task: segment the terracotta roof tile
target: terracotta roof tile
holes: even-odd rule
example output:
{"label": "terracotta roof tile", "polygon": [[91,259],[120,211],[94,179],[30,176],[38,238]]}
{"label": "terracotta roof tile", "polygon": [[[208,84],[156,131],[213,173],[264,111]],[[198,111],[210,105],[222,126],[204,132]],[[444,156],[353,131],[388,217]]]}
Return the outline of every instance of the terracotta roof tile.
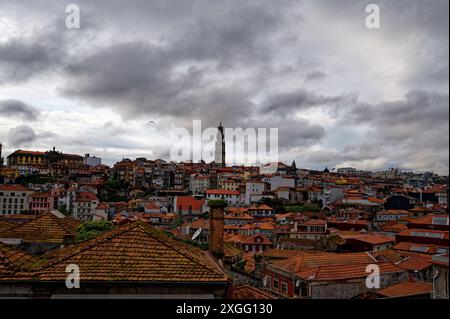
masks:
{"label": "terracotta roof tile", "polygon": [[402,297],[408,297],[418,295],[431,294],[432,290],[432,284],[427,282],[402,282],[404,283],[399,283],[380,290],[376,293],[389,298]]}
{"label": "terracotta roof tile", "polygon": [[426,260],[426,259],[416,255],[417,256],[412,256],[408,257],[403,261],[402,261],[396,264],[403,269],[408,270],[416,270],[420,271],[425,269],[431,266],[433,264],[428,260]]}
{"label": "terracotta roof tile", "polygon": [[248,285],[240,285],[238,286],[233,286],[231,290],[230,300],[231,299],[248,299],[252,300],[259,299],[276,299],[276,298],[267,292]]}
{"label": "terracotta roof tile", "polygon": [[67,275],[65,271],[67,265],[73,263],[79,265],[81,281],[135,281],[178,282],[227,282],[229,279],[223,269],[208,252],[182,242],[170,237],[164,232],[138,221],[133,223],[129,223],[85,242],[62,249],[50,257],[48,263],[35,270],[33,276],[43,281],[64,280]]}
{"label": "terracotta roof tile", "polygon": [[19,238],[26,242],[63,243],[65,238],[72,238],[76,237],[76,231],[75,229],[78,222],[70,218],[59,218],[47,211],[31,221],[20,224],[12,228],[0,232],[0,238]]}

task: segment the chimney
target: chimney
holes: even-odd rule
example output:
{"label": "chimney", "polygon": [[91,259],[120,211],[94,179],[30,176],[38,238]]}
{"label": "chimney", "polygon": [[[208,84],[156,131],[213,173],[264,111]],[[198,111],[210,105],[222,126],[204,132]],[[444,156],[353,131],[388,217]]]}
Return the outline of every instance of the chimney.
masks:
{"label": "chimney", "polygon": [[210,252],[215,258],[222,259],[224,252],[223,246],[224,226],[224,210],[227,205],[226,201],[220,200],[212,200],[208,202],[209,209],[210,207],[209,218],[210,222],[208,243]]}

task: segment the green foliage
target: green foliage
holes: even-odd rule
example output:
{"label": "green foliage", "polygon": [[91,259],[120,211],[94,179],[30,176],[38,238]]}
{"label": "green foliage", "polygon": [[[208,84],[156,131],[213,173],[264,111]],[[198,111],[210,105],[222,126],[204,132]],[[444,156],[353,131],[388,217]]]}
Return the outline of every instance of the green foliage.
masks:
{"label": "green foliage", "polygon": [[289,212],[319,212],[321,209],[319,205],[310,203],[306,203],[302,205],[290,206],[285,206],[285,210]]}
{"label": "green foliage", "polygon": [[269,206],[275,209],[276,213],[281,213],[285,212],[284,202],[281,199],[277,198],[270,198],[266,197],[262,199],[261,203]]}
{"label": "green foliage", "polygon": [[121,180],[117,179],[117,174],[115,173],[112,178],[107,181],[103,186],[99,194],[100,200],[104,202],[118,202],[127,201],[127,197],[123,194],[130,192],[130,184]]}
{"label": "green foliage", "polygon": [[209,200],[208,202],[208,206],[211,207],[225,207],[229,204],[224,200]]}
{"label": "green foliage", "polygon": [[67,206],[65,204],[61,204],[63,205],[59,206],[57,210],[64,215],[67,216],[71,215],[70,211],[68,209],[67,211]]}
{"label": "green foliage", "polygon": [[15,182],[24,186],[26,186],[29,184],[44,184],[48,182],[50,182],[50,180],[48,177],[42,176],[38,174],[33,174],[31,175],[23,176],[19,176],[16,180]]}
{"label": "green foliage", "polygon": [[76,241],[79,242],[87,240],[98,236],[105,232],[109,231],[113,229],[113,226],[111,222],[107,221],[88,221],[83,223],[77,227],[77,237]]}

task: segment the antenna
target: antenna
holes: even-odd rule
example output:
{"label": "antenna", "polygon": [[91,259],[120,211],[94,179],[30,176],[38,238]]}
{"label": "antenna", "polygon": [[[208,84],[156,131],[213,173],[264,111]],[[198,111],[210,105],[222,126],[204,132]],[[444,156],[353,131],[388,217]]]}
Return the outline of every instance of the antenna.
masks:
{"label": "antenna", "polygon": [[194,240],[201,234],[202,230],[202,228],[198,228],[200,229],[197,229],[197,232],[196,230],[192,237],[192,240]]}

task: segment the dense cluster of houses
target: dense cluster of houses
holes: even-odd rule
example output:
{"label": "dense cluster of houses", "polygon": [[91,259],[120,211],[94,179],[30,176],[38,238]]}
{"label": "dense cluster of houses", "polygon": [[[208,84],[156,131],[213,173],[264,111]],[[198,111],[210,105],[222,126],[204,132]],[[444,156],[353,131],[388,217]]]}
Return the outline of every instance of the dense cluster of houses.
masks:
{"label": "dense cluster of houses", "polygon": [[[226,166],[210,163],[178,163],[140,158],[133,160],[125,159],[110,167],[101,164],[101,159],[60,153],[54,149],[47,152],[16,151],[7,158],[7,165],[0,168],[0,296],[37,297],[56,297],[73,293],[51,282],[65,279],[65,266],[68,261],[79,264],[82,272],[81,279],[89,283],[85,289],[74,294],[94,293],[100,295],[127,294],[126,282],[133,282],[133,294],[157,297],[162,295],[225,298],[350,298],[448,298],[448,252],[449,246],[448,179],[431,173],[416,174],[394,170],[373,173],[349,168],[318,171],[297,168],[295,161],[290,165],[277,162],[275,171],[265,172],[264,167]],[[110,221],[114,226],[113,230],[82,243],[76,240],[78,226],[85,221]],[[380,285],[376,290],[365,285],[369,266],[379,269]]]}

